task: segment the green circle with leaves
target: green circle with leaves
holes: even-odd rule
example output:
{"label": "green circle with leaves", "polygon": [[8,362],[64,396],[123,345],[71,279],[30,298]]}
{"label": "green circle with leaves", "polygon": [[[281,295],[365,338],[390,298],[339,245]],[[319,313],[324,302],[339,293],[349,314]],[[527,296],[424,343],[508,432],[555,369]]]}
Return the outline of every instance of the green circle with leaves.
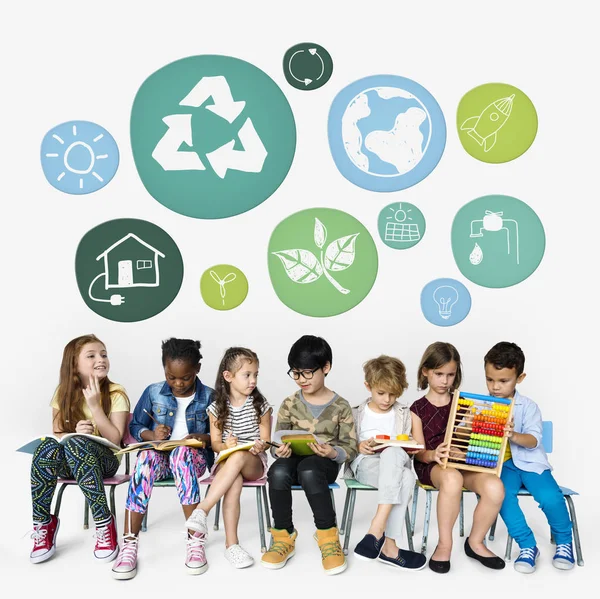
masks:
{"label": "green circle with leaves", "polygon": [[87,306],[96,313],[110,320],[122,322],[134,322],[147,319],[161,312],[175,299],[181,286],[184,271],[182,257],[174,240],[161,228],[147,221],[135,219],[117,219],[100,224],[86,233],[81,240],[77,249],[75,263],[76,278],[80,293]]}
{"label": "green circle with leaves", "polygon": [[522,155],[532,144],[537,134],[538,120],[536,109],[528,96],[519,89],[511,85],[502,83],[489,83],[477,87],[468,92],[460,101],[457,111],[457,125],[459,138],[464,148],[472,157],[487,163],[502,163],[510,161]]}
{"label": "green circle with leaves", "polygon": [[239,306],[246,299],[248,292],[248,281],[244,273],[236,267],[228,264],[220,264],[211,267],[205,271],[201,277],[200,284],[201,295],[205,303],[210,307],[216,310],[224,311],[233,309]]}
{"label": "green circle with leaves", "polygon": [[421,211],[414,205],[407,202],[396,202],[385,207],[380,213],[378,219],[378,230],[380,237],[384,244],[393,249],[400,250],[411,248],[420,242],[424,235],[426,228],[425,219]]}
{"label": "green circle with leaves", "polygon": [[278,298],[292,310],[308,316],[325,317],[341,314],[355,307],[368,295],[376,279],[378,267],[378,258],[376,246],[368,230],[354,217],[339,210],[323,208],[313,208],[293,214],[277,225],[270,238],[268,249],[268,265],[271,281]]}
{"label": "green circle with leaves", "polygon": [[538,267],[543,257],[545,249],[545,234],[543,226],[537,214],[524,202],[514,197],[503,195],[488,195],[471,201],[459,210],[453,221],[451,236],[452,249],[456,263],[462,274],[471,281],[479,285],[490,288],[504,288],[520,283],[532,274]]}

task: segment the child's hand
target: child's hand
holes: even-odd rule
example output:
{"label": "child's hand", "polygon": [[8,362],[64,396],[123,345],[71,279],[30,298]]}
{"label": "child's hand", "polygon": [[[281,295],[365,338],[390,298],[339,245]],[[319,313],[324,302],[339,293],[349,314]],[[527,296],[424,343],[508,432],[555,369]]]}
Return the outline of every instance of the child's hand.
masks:
{"label": "child's hand", "polygon": [[466,452],[460,449],[454,448],[453,447],[450,451],[449,457],[456,459],[466,458]]}
{"label": "child's hand", "polygon": [[322,457],[333,459],[337,456],[336,450],[330,445],[326,443],[308,443],[307,446],[312,449],[315,454]]}
{"label": "child's hand", "polygon": [[291,444],[289,443],[284,443],[279,446],[275,451],[275,455],[278,457],[284,458],[288,458],[292,456]]}
{"label": "child's hand", "polygon": [[445,443],[441,443],[434,451],[434,461],[442,466],[442,460],[449,458],[450,451],[449,444]]}
{"label": "child's hand", "polygon": [[509,440],[512,436],[513,438],[514,430],[514,419],[512,419],[505,425],[504,430],[504,434]]}
{"label": "child's hand", "polygon": [[226,438],[225,442],[225,446],[228,450],[228,448],[232,448],[237,446],[237,437],[231,435],[231,432],[227,438]]}
{"label": "child's hand", "polygon": [[263,440],[257,439],[259,440],[256,440],[253,447],[249,450],[252,455],[257,455],[260,453],[265,451],[266,445]]}
{"label": "child's hand", "polygon": [[164,424],[160,424],[152,431],[154,436],[152,440],[165,440],[169,437],[171,432],[171,428]]}
{"label": "child's hand", "polygon": [[358,447],[359,453],[366,455],[372,455],[375,453],[372,446],[372,442],[374,441],[374,437],[369,439],[361,442]]}
{"label": "child's hand", "polygon": [[80,420],[77,424],[75,429],[77,433],[88,434],[93,434],[94,430],[94,426],[90,420]]}
{"label": "child's hand", "polygon": [[84,398],[90,410],[94,410],[101,406],[101,396],[100,385],[98,377],[94,375],[91,375],[89,381],[89,383],[87,387],[83,389]]}

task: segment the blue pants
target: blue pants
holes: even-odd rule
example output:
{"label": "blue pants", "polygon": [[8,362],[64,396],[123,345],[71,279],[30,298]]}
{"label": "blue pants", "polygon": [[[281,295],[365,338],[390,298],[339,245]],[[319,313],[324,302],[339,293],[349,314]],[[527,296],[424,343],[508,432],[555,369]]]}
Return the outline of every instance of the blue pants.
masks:
{"label": "blue pants", "polygon": [[572,525],[563,495],[550,470],[546,470],[540,474],[525,471],[515,467],[512,458],[503,464],[501,476],[505,489],[505,497],[500,511],[500,515],[507,526],[508,532],[522,549],[536,546],[535,538],[525,519],[524,515],[520,507],[517,493],[523,486],[538,503],[546,517],[557,544],[567,544],[572,542]]}

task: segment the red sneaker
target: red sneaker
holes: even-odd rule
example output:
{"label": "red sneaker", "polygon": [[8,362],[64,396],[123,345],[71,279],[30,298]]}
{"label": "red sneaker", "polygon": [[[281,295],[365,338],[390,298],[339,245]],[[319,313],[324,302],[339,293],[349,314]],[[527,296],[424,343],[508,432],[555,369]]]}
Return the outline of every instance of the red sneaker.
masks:
{"label": "red sneaker", "polygon": [[114,517],[111,517],[110,521],[104,525],[96,527],[96,543],[94,551],[94,555],[99,560],[109,562],[115,559],[119,551],[116,526]]}
{"label": "red sneaker", "polygon": [[40,563],[46,561],[54,555],[56,548],[56,539],[59,526],[59,520],[56,516],[52,515],[49,523],[45,524],[38,524],[34,525],[34,530],[32,536],[34,540],[34,546],[30,556],[31,563]]}

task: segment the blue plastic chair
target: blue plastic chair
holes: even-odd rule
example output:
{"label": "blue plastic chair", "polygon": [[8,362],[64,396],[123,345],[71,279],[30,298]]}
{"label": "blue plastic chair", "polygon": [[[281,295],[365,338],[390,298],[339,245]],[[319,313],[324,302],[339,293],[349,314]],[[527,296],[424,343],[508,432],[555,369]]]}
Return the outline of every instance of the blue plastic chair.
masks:
{"label": "blue plastic chair", "polygon": [[[568,507],[573,527],[573,536],[578,566],[583,566],[584,562],[582,554],[581,546],[576,514],[572,496],[579,495],[577,492],[565,487],[559,486]],[[552,421],[543,421],[542,442],[544,448],[547,454],[553,453],[553,425]],[[508,534],[505,556],[506,561],[511,561],[512,537]],[[489,540],[494,540],[497,518],[490,531]],[[519,496],[532,496],[524,486],[518,493]],[[551,532],[551,542],[555,542]]]}

